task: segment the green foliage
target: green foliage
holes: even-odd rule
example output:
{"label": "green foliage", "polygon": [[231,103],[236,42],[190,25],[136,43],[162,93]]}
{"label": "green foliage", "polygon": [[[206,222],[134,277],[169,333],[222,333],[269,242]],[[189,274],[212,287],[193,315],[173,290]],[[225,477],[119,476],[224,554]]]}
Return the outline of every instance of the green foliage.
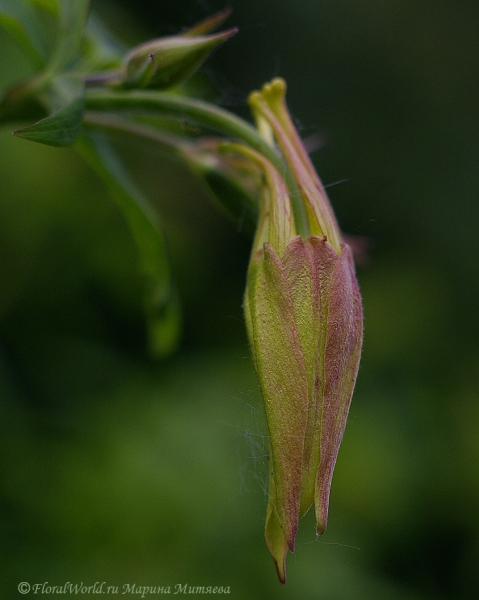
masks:
{"label": "green foliage", "polygon": [[[20,138],[52,146],[70,147],[75,145],[102,179],[123,213],[138,247],[140,266],[144,281],[144,302],[152,356],[163,357],[177,347],[180,319],[178,299],[171,282],[164,239],[153,210],[126,172],[106,138],[89,132],[79,141],[83,128],[88,84],[103,86],[152,87],[172,88],[187,80],[216,46],[230,37],[236,30],[208,36],[203,35],[219,26],[230,12],[226,11],[203,21],[181,35],[169,37],[138,46],[127,54],[121,68],[109,35],[97,19],[93,19],[93,25],[86,30],[90,2],[86,0],[75,2],[60,0],[56,14],[56,41],[45,65],[32,77],[6,90],[0,108],[0,116],[3,120],[27,118],[43,107],[50,115],[13,133]],[[271,154],[275,155],[259,138],[251,127],[229,114],[205,103],[196,103],[185,96],[163,95],[163,104],[177,106],[177,118],[182,120],[185,110],[195,116],[199,114],[202,126],[231,130],[258,141]],[[5,5],[4,16],[7,26],[14,22],[17,41],[23,43],[28,37],[30,21],[34,22],[32,5],[25,3],[23,12],[9,4]],[[155,130],[131,121],[123,123],[125,131],[142,135],[145,130],[150,138],[155,138]],[[165,144],[171,152],[195,163],[191,154],[187,157],[180,143]],[[90,129],[108,129],[108,119],[96,119],[91,116],[88,120]],[[97,100],[96,108],[108,110],[109,98],[107,94]],[[126,94],[126,106],[135,108],[135,99]],[[225,195],[225,204],[231,208],[232,200]],[[103,69],[98,73],[88,73],[88,69]],[[116,120],[116,128],[123,122]]]}
{"label": "green foliage", "polygon": [[125,217],[138,247],[142,275],[144,279],[145,295],[144,301],[148,324],[150,349],[153,357],[161,358],[170,353],[177,347],[179,332],[179,308],[178,299],[171,283],[165,243],[162,232],[155,215],[149,204],[135,184],[130,179],[107,139],[97,133],[89,133],[84,136],[79,145],[79,150],[103,181]]}
{"label": "green foliage", "polygon": [[21,129],[14,132],[15,135],[24,139],[37,142],[48,145],[60,147],[72,147],[81,134],[85,102],[84,96],[81,96],[74,99],[71,103],[52,115],[30,126]]}
{"label": "green foliage", "polygon": [[208,36],[174,36],[167,38],[162,38],[140,45],[125,57],[124,78],[120,79],[118,85],[128,88],[146,88],[161,89],[170,88],[188,79],[190,75],[196,71],[215,47],[224,42],[238,31],[234,29],[222,33]]}
{"label": "green foliage", "polygon": [[40,68],[45,65],[47,54],[47,44],[42,30],[38,22],[38,16],[32,3],[28,0],[0,0],[0,26],[7,30],[26,53],[36,68]]}
{"label": "green foliage", "polygon": [[50,57],[47,67],[47,71],[53,74],[57,74],[61,72],[79,58],[81,46],[83,39],[90,4],[90,0],[76,0],[72,2],[69,0],[59,0],[59,13],[57,39],[55,47]]}
{"label": "green foliage", "polygon": [[[240,308],[250,244],[239,235],[241,196],[233,228],[209,209],[202,187],[169,154],[162,156],[146,138],[116,131],[114,149],[161,219],[172,257],[171,271],[181,294],[186,336],[180,352],[166,362],[152,364],[143,351],[144,282],[138,272],[139,250],[123,216],[77,153],[24,142],[10,132],[59,110],[44,104],[9,116],[1,130],[0,273],[0,425],[2,598],[16,597],[19,581],[78,581],[172,585],[185,582],[232,585],[232,599],[297,598],[328,600],[467,600],[478,597],[479,409],[477,234],[479,183],[476,134],[479,124],[476,89],[478,12],[475,3],[409,1],[300,0],[296,3],[268,0],[259,3],[235,2],[235,20],[242,34],[213,60],[226,103],[238,105],[237,90],[253,89],[278,71],[291,83],[290,107],[303,125],[302,137],[325,145],[314,157],[326,182],[350,180],[329,190],[344,231],[370,238],[369,264],[358,272],[366,315],[365,346],[359,382],[333,482],[329,530],[319,542],[310,532],[314,525],[310,513],[299,535],[286,589],[279,588],[262,538],[267,443],[253,370],[248,358]],[[126,39],[147,39],[184,23],[204,3],[101,0],[92,2]],[[45,55],[14,42],[11,33],[0,34],[0,85],[31,74],[32,65],[39,73],[56,38],[52,10],[45,20]],[[120,67],[123,51],[97,19],[88,23],[79,64],[71,66],[80,75]],[[198,131],[198,124],[190,115],[175,131]],[[35,0],[35,12],[56,2]],[[128,4],[132,14],[122,20],[121,7]],[[143,20],[144,35],[130,25]],[[132,112],[125,109],[124,116],[133,127]]]}

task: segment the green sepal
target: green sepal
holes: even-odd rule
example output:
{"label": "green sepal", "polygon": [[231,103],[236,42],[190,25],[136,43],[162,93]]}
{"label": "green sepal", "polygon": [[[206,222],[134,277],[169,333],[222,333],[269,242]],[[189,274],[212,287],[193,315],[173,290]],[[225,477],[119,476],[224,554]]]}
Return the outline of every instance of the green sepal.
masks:
{"label": "green sepal", "polygon": [[286,584],[286,558],[288,546],[284,533],[280,523],[275,505],[276,503],[276,492],[273,472],[271,472],[269,483],[269,500],[268,504],[265,528],[265,538],[268,549],[274,560],[279,580],[282,584]]}
{"label": "green sepal", "polygon": [[270,439],[270,458],[276,496],[270,499],[274,506],[289,549],[294,552],[294,541],[298,525],[301,495],[303,450],[308,410],[308,385],[306,369],[296,325],[293,303],[289,286],[281,261],[269,244],[265,243],[262,257],[259,250],[252,258],[247,286],[248,303],[246,307],[249,313],[246,318],[258,377],[264,401]]}

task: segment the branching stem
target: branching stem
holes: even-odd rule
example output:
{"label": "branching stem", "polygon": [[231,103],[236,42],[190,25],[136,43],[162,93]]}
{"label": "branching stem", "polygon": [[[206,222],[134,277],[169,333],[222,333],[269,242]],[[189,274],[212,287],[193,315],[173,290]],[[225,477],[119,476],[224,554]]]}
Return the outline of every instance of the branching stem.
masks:
{"label": "branching stem", "polygon": [[191,98],[158,91],[130,91],[88,90],[86,98],[86,105],[88,110],[103,111],[122,110],[159,112],[163,114],[170,114],[183,118],[187,118],[209,129],[217,131],[242,141],[266,157],[282,175],[289,189],[297,230],[304,239],[310,235],[305,210],[300,196],[300,192],[289,169],[282,161],[280,157],[272,147],[262,138],[254,127],[238,117],[212,104]]}

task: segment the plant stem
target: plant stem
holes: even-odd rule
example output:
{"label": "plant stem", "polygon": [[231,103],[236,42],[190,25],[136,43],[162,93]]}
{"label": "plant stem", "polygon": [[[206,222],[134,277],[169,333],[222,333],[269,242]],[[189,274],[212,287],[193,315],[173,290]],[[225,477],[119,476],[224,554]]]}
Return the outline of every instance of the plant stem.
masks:
{"label": "plant stem", "polygon": [[275,167],[283,177],[289,189],[297,231],[304,238],[309,236],[309,229],[306,215],[299,190],[289,169],[270,145],[262,138],[254,127],[238,117],[214,105],[198,100],[157,91],[121,91],[89,90],[86,96],[86,103],[87,109],[100,111],[121,110],[136,110],[151,111],[172,114],[182,118],[189,118],[206,127],[241,140],[267,158]]}
{"label": "plant stem", "polygon": [[84,115],[83,122],[84,126],[89,129],[103,130],[107,132],[118,132],[130,134],[134,136],[149,140],[170,154],[175,154],[182,157],[182,148],[189,143],[183,136],[164,131],[150,125],[146,125],[132,120],[119,117],[111,113],[107,113],[91,111],[87,111]]}

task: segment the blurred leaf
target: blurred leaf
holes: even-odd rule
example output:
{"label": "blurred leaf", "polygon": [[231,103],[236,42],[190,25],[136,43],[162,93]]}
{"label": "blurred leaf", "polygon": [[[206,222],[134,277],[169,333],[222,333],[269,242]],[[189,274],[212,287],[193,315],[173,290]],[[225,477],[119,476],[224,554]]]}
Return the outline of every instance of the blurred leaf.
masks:
{"label": "blurred leaf", "polygon": [[58,14],[59,4],[59,0],[29,0],[29,4],[35,5],[53,14]]}
{"label": "blurred leaf", "polygon": [[37,95],[47,109],[49,113],[55,113],[73,103],[75,100],[84,95],[84,83],[82,77],[75,72],[64,72],[54,77],[49,81],[47,86]]}
{"label": "blurred leaf", "polygon": [[[78,136],[83,110],[83,101],[78,100],[83,94],[83,80],[78,72],[66,71],[73,61],[80,61],[80,49],[89,8],[89,0],[77,0],[73,2],[61,0],[59,7],[59,18],[58,37],[53,52],[44,68],[39,72],[7,90],[1,103],[0,110],[2,120],[17,118],[25,119],[32,113],[37,115],[39,106],[47,113],[55,114],[29,128],[20,131],[22,136],[39,142],[57,146],[71,146]],[[30,3],[25,0],[19,0],[20,4],[16,5],[16,9],[12,13],[19,12],[19,8],[36,23],[37,17]],[[0,0],[0,8],[4,2],[9,6],[13,0]],[[54,10],[54,4],[48,3],[49,10]],[[23,31],[17,27],[15,31],[19,34]],[[67,129],[62,136],[61,127]],[[44,64],[43,60],[38,64],[39,68]]]}
{"label": "blurred leaf", "polygon": [[120,66],[123,56],[126,52],[126,48],[122,42],[115,37],[102,21],[96,15],[92,14],[89,18],[87,28],[85,34],[85,45],[83,49],[81,61],[81,70],[91,74],[92,71],[100,71]]}
{"label": "blurred leaf", "polygon": [[106,138],[97,133],[89,133],[80,139],[78,147],[81,153],[107,186],[111,195],[117,202],[126,219],[138,246],[142,271],[145,281],[144,298],[150,348],[152,355],[157,358],[165,356],[175,350],[178,342],[180,323],[179,306],[175,290],[172,288],[164,238],[156,217],[143,195],[126,173],[121,163]]}
{"label": "blurred leaf", "polygon": [[243,157],[230,153],[222,152],[217,148],[220,143],[212,138],[199,143],[182,144],[182,155],[193,171],[201,177],[207,185],[210,195],[217,206],[243,230],[253,234],[256,228],[262,180],[260,172],[252,162]]}
{"label": "blurred leaf", "polygon": [[39,121],[33,125],[21,129],[14,132],[14,134],[25,139],[53,146],[64,147],[68,147],[73,145],[81,133],[84,108],[85,103],[83,95],[78,97],[65,107],[52,115]]}
{"label": "blurred leaf", "polygon": [[65,68],[76,58],[79,51],[85,28],[90,2],[89,0],[60,0],[59,29],[57,43],[48,65],[47,70],[55,74],[60,72]]}
{"label": "blurred leaf", "polygon": [[24,0],[0,0],[0,25],[8,31],[29,57],[35,67],[39,69],[45,64],[47,53],[47,48],[42,30],[39,26],[39,21],[31,2]]}
{"label": "blurred leaf", "polygon": [[96,128],[102,128],[110,132],[115,131],[129,134],[154,142],[156,147],[180,160],[186,162],[193,172],[203,179],[212,199],[220,210],[241,228],[253,234],[256,226],[262,179],[260,170],[245,157],[219,150],[225,144],[222,138],[206,138],[198,142],[188,140],[167,130],[172,125],[168,121],[149,117],[140,121],[121,118],[115,115],[89,111],[85,121]]}

